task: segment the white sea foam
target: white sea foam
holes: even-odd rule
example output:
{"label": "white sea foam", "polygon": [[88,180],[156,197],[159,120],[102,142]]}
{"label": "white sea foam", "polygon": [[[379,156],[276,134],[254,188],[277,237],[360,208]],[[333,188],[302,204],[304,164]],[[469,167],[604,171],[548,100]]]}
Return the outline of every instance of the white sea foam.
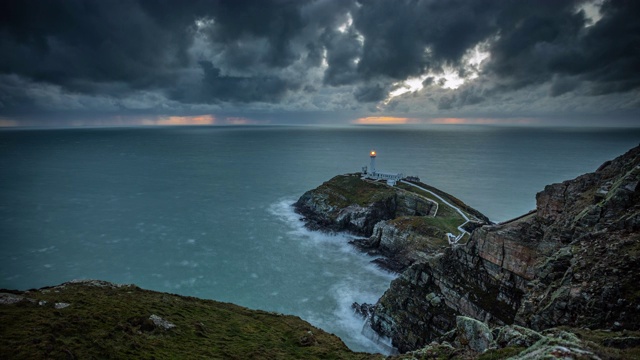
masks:
{"label": "white sea foam", "polygon": [[[344,233],[328,233],[310,230],[305,227],[300,215],[295,212],[293,206],[294,201],[290,199],[284,199],[272,205],[269,210],[290,228],[289,234],[299,242],[301,247],[313,250],[313,254],[322,260],[329,257],[333,264],[345,262],[359,262],[361,272],[353,275],[341,273],[344,268],[324,269],[322,273],[323,277],[335,279],[337,283],[330,287],[328,295],[334,304],[332,314],[321,314],[308,311],[303,318],[316,326],[340,335],[346,343],[353,347],[371,350],[387,354],[395,351],[384,340],[362,330],[368,328],[366,320],[355,314],[352,306],[353,302],[374,304],[385,290],[372,285],[380,283],[380,279],[390,282],[396,275],[381,269],[370,261],[376,259],[359,251],[349,243],[355,236]],[[325,296],[319,296],[317,301],[325,301]],[[304,297],[303,302],[310,300]]]}

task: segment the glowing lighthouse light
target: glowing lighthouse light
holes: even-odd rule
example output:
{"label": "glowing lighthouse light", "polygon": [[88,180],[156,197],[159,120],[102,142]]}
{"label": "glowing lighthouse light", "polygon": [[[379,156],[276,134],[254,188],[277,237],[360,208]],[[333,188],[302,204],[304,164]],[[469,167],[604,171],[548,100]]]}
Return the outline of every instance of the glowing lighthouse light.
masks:
{"label": "glowing lighthouse light", "polygon": [[362,168],[362,178],[368,179],[376,181],[381,180],[386,181],[388,185],[393,186],[404,177],[402,173],[389,173],[378,171],[376,169],[376,156],[377,154],[375,150],[370,150],[370,166],[367,168],[366,166]]}

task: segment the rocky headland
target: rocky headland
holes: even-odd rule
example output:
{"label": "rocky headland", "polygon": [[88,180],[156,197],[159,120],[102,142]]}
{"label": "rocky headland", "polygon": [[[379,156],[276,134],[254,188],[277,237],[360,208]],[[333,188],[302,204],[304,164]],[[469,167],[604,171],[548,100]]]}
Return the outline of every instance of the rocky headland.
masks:
{"label": "rocky headland", "polygon": [[[536,196],[536,209],[505,223],[493,224],[481,214],[450,195],[431,188],[473,220],[465,225],[472,234],[451,245],[444,233],[452,233],[461,222],[456,213],[432,196],[406,183],[393,187],[360,179],[357,175],[339,176],[304,194],[295,206],[310,228],[331,231],[348,231],[364,237],[355,244],[363,250],[383,256],[380,265],[399,272],[399,276],[376,304],[357,304],[356,309],[369,317],[371,326],[378,334],[389,338],[400,352],[417,351],[429,346],[452,345],[460,319],[477,319],[488,329],[493,326],[492,339],[482,351],[502,346],[494,339],[507,326],[538,334],[561,327],[573,336],[590,331],[623,332],[619,339],[628,338],[620,347],[637,349],[640,339],[637,332],[640,328],[640,280],[638,260],[640,251],[640,146],[600,166],[596,171],[562,183],[549,185]],[[577,349],[574,357],[598,358],[593,352],[581,354]],[[438,202],[438,214],[434,214],[434,202]],[[427,184],[416,184],[424,189]]]}
{"label": "rocky headland", "polygon": [[[361,237],[351,243],[372,255],[380,255],[376,262],[383,267],[396,272],[401,272],[411,265],[443,251],[450,246],[447,234],[461,234],[460,225],[468,233],[473,229],[489,222],[487,217],[451,195],[419,182],[404,182],[391,187],[382,182],[361,179],[360,174],[349,174],[336,176],[318,187],[303,194],[294,205],[297,212],[303,216],[307,227],[311,229],[334,232],[339,231],[348,232]],[[443,202],[450,203],[471,220],[467,222],[462,214]],[[463,242],[469,238],[463,236]]]}

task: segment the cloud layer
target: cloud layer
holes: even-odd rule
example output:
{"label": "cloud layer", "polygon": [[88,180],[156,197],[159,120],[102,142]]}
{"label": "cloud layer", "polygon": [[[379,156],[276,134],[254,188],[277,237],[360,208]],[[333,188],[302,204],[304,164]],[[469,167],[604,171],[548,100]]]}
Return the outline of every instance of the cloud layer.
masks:
{"label": "cloud layer", "polygon": [[111,116],[156,117],[208,115],[270,119],[354,119],[370,116],[392,116],[409,118],[490,117],[519,117],[578,118],[586,116],[616,117],[634,122],[640,110],[640,20],[640,1],[624,1],[382,0],[313,0],[171,1],[11,0],[0,3],[0,107],[0,118],[6,123],[48,118],[107,118]]}

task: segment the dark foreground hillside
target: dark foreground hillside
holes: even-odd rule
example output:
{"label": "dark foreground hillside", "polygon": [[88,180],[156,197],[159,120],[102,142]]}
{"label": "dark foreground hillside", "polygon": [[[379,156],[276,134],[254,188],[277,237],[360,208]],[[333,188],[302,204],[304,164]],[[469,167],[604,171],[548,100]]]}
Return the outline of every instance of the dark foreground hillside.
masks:
{"label": "dark foreground hillside", "polygon": [[62,284],[58,286],[23,292],[5,291],[0,294],[0,359],[126,359],[377,359],[383,356],[351,352],[338,337],[314,327],[297,317],[247,309],[236,305],[145,290],[133,285],[117,285],[102,281],[83,281]]}

